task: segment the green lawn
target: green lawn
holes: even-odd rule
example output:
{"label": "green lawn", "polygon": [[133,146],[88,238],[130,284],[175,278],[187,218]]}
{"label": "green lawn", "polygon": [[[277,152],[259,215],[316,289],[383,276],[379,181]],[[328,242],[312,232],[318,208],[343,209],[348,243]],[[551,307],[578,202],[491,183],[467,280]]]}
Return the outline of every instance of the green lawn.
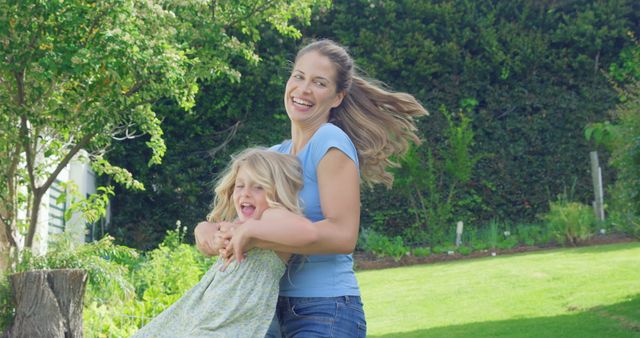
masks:
{"label": "green lawn", "polygon": [[367,316],[369,337],[612,337],[640,337],[640,242],[540,252],[381,270],[361,271],[357,273]]}

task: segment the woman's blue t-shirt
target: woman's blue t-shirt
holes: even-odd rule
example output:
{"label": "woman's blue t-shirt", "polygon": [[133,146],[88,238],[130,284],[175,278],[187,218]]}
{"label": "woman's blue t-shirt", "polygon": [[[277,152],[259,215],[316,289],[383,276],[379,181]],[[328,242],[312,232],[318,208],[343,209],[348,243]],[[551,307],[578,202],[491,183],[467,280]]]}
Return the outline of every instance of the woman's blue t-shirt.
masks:
{"label": "woman's blue t-shirt", "polygon": [[[353,269],[353,259],[351,254],[333,254],[331,255],[317,255],[295,256],[291,261],[285,274],[280,283],[280,295],[292,297],[332,297],[348,295],[360,296],[359,290]],[[348,156],[359,167],[357,152],[355,147],[346,133],[336,126],[330,123],[326,123],[317,130],[309,141],[300,151],[297,155],[302,164],[304,180],[304,185],[299,195],[302,202],[305,216],[311,221],[316,222],[325,218],[321,209],[317,173],[317,166],[329,149],[336,148]],[[291,153],[292,142],[288,140],[270,149],[283,153]]]}

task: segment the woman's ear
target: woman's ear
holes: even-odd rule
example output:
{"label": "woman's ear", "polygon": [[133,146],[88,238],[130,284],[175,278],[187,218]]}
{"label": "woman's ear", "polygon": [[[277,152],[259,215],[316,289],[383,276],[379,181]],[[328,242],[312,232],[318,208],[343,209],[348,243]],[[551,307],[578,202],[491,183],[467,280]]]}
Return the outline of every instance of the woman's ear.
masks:
{"label": "woman's ear", "polygon": [[337,92],[336,98],[333,105],[330,107],[333,108],[339,107],[345,96],[345,92],[343,91],[338,93]]}

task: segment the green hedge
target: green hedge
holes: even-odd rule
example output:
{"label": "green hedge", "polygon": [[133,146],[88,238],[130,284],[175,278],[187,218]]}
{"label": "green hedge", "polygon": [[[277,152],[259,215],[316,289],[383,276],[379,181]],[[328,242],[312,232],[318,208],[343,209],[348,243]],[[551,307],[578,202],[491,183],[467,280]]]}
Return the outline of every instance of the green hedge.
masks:
{"label": "green hedge", "polygon": [[[633,44],[629,32],[638,33],[640,6],[633,1],[585,1],[563,2],[537,1],[335,1],[331,10],[316,13],[303,35],[312,38],[332,38],[349,47],[357,62],[368,75],[386,82],[391,88],[415,94],[433,114],[419,122],[425,144],[416,151],[424,166],[429,150],[439,166],[448,148],[445,134],[447,120],[438,107],[457,112],[470,98],[478,104],[467,113],[474,133],[473,154],[484,155],[473,169],[472,178],[461,187],[453,203],[452,217],[475,227],[494,219],[517,223],[534,221],[537,215],[548,210],[548,201],[576,181],[575,199],[587,203],[592,199],[588,157],[591,148],[582,133],[588,123],[606,119],[606,113],[617,103],[617,95],[604,75],[611,64],[616,63],[622,50]],[[232,152],[251,145],[270,145],[288,136],[288,124],[281,102],[288,65],[299,43],[265,31],[265,37],[257,47],[263,61],[255,67],[238,62],[237,67],[243,75],[240,83],[221,81],[204,85],[193,113],[185,113],[168,103],[160,108],[168,149],[163,165],[148,169],[138,153],[145,151],[138,141],[111,153],[112,161],[131,169],[147,187],[146,193],[118,192],[113,204],[113,222],[118,237],[133,245],[151,247],[177,219],[191,226],[206,215],[211,198],[211,181]],[[428,242],[419,232],[405,231],[417,222],[402,188],[390,191],[378,188],[363,194],[362,224],[391,236],[402,235],[412,243]],[[229,133],[228,128],[237,123],[239,127],[235,137],[211,158],[208,151],[222,144]],[[605,166],[605,183],[613,180],[611,170]],[[451,177],[443,175],[443,188]],[[602,154],[602,163],[606,163],[608,154]]]}

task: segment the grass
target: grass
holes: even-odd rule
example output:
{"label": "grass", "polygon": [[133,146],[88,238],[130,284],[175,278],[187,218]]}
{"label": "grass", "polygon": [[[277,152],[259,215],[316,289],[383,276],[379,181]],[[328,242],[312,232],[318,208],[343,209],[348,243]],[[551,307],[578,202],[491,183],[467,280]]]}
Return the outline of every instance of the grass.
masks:
{"label": "grass", "polygon": [[508,256],[489,257],[480,259],[381,270],[361,271],[357,273],[367,316],[368,337],[529,337],[640,337],[640,243],[619,244],[556,250]]}

